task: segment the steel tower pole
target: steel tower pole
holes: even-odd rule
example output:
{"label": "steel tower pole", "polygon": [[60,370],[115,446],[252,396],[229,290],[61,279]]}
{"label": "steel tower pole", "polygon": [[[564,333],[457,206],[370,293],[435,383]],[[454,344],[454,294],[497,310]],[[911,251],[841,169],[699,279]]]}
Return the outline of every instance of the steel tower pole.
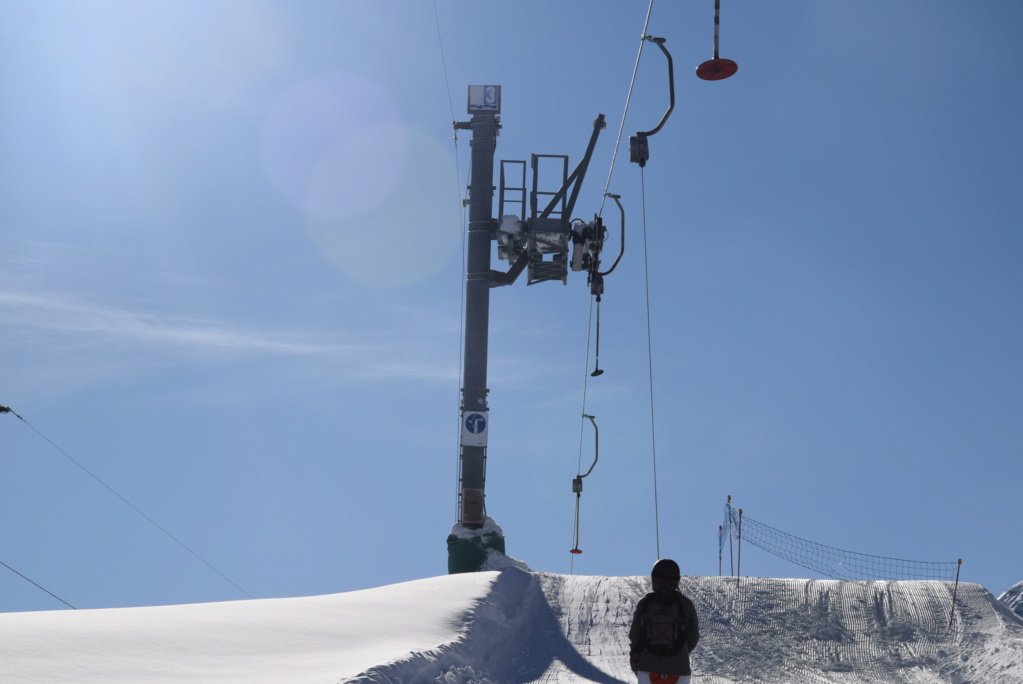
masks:
{"label": "steel tower pole", "polygon": [[[497,85],[469,86],[468,109],[472,121],[455,123],[456,129],[471,129],[471,172],[466,270],[463,386],[461,390],[461,434],[459,460],[459,518],[447,540],[449,573],[472,572],[482,569],[493,552],[505,554],[503,532],[497,524],[485,515],[485,487],[489,421],[487,378],[490,291],[492,287],[512,284],[523,270],[529,266],[531,282],[556,279],[549,276],[553,270],[564,283],[567,275],[569,247],[584,251],[573,270],[582,270],[583,262],[588,259],[594,294],[601,292],[604,273],[598,273],[600,248],[603,242],[603,229],[598,218],[577,236],[569,220],[598,136],[605,124],[604,114],[598,115],[584,158],[571,174],[567,174],[567,155],[561,189],[553,194],[554,198],[540,216],[535,215],[536,176],[534,167],[533,214],[528,220],[524,217],[514,234],[529,233],[529,226],[539,224],[542,230],[562,236],[561,248],[544,264],[544,251],[534,243],[534,238],[513,238],[500,256],[514,262],[507,272],[492,271],[491,266],[492,242],[498,236],[498,221],[493,217],[495,149],[500,123],[501,88]],[[506,198],[502,166],[501,213]],[[523,193],[522,203],[524,211],[526,189],[513,188]],[[560,218],[549,217],[556,210]],[[540,270],[533,279],[533,267]]]}
{"label": "steel tower pole", "polygon": [[[494,161],[499,116],[491,112],[476,112],[471,119],[472,137],[472,167],[468,227],[464,359],[462,397],[461,492],[460,523],[465,526],[475,527],[483,524],[485,477],[486,439],[488,414],[487,383],[490,276],[493,231]],[[465,422],[476,420],[476,425]],[[472,439],[474,434],[481,438]]]}
{"label": "steel tower pole", "polygon": [[498,526],[486,526],[485,497],[486,456],[489,427],[487,376],[490,289],[494,283],[491,267],[492,242],[496,232],[496,222],[493,217],[494,179],[494,155],[500,122],[500,85],[469,86],[468,111],[472,115],[471,122],[455,123],[456,128],[471,128],[471,171],[466,270],[464,363],[461,393],[461,433],[459,463],[459,518],[447,540],[449,573],[472,572],[482,569],[490,550],[504,553],[504,537]]}

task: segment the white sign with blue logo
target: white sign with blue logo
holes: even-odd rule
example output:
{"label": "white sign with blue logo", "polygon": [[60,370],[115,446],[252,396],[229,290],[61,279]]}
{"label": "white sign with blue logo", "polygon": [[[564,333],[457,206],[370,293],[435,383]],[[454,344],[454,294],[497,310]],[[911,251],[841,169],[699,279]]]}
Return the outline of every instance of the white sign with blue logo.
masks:
{"label": "white sign with blue logo", "polygon": [[468,113],[472,113],[484,111],[496,113],[500,113],[501,109],[501,85],[470,85],[468,92]]}
{"label": "white sign with blue logo", "polygon": [[487,446],[488,431],[488,412],[478,411],[463,411],[462,415],[461,446],[483,447]]}

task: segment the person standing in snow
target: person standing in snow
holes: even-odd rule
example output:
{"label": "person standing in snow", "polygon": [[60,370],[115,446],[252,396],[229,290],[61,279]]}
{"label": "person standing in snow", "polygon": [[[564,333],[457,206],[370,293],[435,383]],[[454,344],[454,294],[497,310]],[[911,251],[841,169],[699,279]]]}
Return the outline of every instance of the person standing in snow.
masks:
{"label": "person standing in snow", "polygon": [[637,674],[639,684],[690,684],[691,676],[690,654],[699,641],[699,627],[695,607],[691,600],[678,591],[681,570],[675,561],[668,559],[659,559],[650,571],[653,591],[638,602],[629,634],[630,644],[630,663],[632,671]]}

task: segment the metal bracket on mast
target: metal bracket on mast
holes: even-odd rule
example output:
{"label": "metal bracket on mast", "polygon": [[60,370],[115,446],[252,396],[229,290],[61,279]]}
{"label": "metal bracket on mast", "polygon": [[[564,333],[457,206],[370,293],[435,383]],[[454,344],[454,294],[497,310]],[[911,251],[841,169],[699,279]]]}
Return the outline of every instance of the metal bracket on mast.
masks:
{"label": "metal bracket on mast", "polygon": [[599,114],[593,123],[593,131],[584,156],[570,176],[565,181],[561,188],[554,196],[548,205],[543,211],[538,218],[547,218],[554,209],[557,203],[563,199],[570,185],[572,186],[572,191],[564,213],[570,216],[574,209],[578,194],[600,132],[606,128],[606,123],[604,114]]}
{"label": "metal bracket on mast", "polygon": [[[517,204],[520,212],[525,213],[527,187],[525,183],[526,161],[502,161],[499,197],[501,218],[498,226],[496,238],[499,242],[498,257],[513,263],[507,272],[491,271],[491,287],[511,285],[522,272],[528,268],[528,285],[555,279],[567,283],[569,245],[575,240],[571,217],[600,132],[606,127],[605,116],[601,114],[593,121],[593,131],[583,158],[571,173],[567,173],[568,159],[565,155],[532,155],[533,180],[530,194],[530,217],[523,220],[518,215],[505,213],[505,204]],[[546,160],[559,162],[562,168],[559,189],[552,192],[540,191],[540,165]],[[505,171],[505,165],[519,165],[521,169],[521,185],[511,186]],[[539,197],[550,197],[543,209],[539,208]],[[508,193],[517,193],[517,198],[508,199]]]}
{"label": "metal bracket on mast", "polygon": [[527,252],[522,252],[507,272],[491,270],[490,275],[490,288],[499,287],[513,284],[529,264],[530,260]]}

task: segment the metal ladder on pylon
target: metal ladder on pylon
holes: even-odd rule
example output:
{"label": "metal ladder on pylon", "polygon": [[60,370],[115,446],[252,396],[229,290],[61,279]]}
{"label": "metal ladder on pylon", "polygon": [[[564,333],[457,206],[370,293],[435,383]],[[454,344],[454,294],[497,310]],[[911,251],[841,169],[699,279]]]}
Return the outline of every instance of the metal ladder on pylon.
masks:
{"label": "metal ladder on pylon", "polygon": [[[533,177],[530,198],[530,229],[527,243],[530,259],[527,284],[558,280],[567,284],[569,246],[571,242],[571,226],[565,213],[566,199],[565,193],[558,191],[564,187],[569,175],[568,168],[569,161],[567,155],[532,154]],[[555,168],[555,183],[551,183],[556,189],[552,191],[540,190],[541,174],[541,165]],[[545,198],[550,198],[541,206]],[[543,161],[551,159],[554,163]]]}

